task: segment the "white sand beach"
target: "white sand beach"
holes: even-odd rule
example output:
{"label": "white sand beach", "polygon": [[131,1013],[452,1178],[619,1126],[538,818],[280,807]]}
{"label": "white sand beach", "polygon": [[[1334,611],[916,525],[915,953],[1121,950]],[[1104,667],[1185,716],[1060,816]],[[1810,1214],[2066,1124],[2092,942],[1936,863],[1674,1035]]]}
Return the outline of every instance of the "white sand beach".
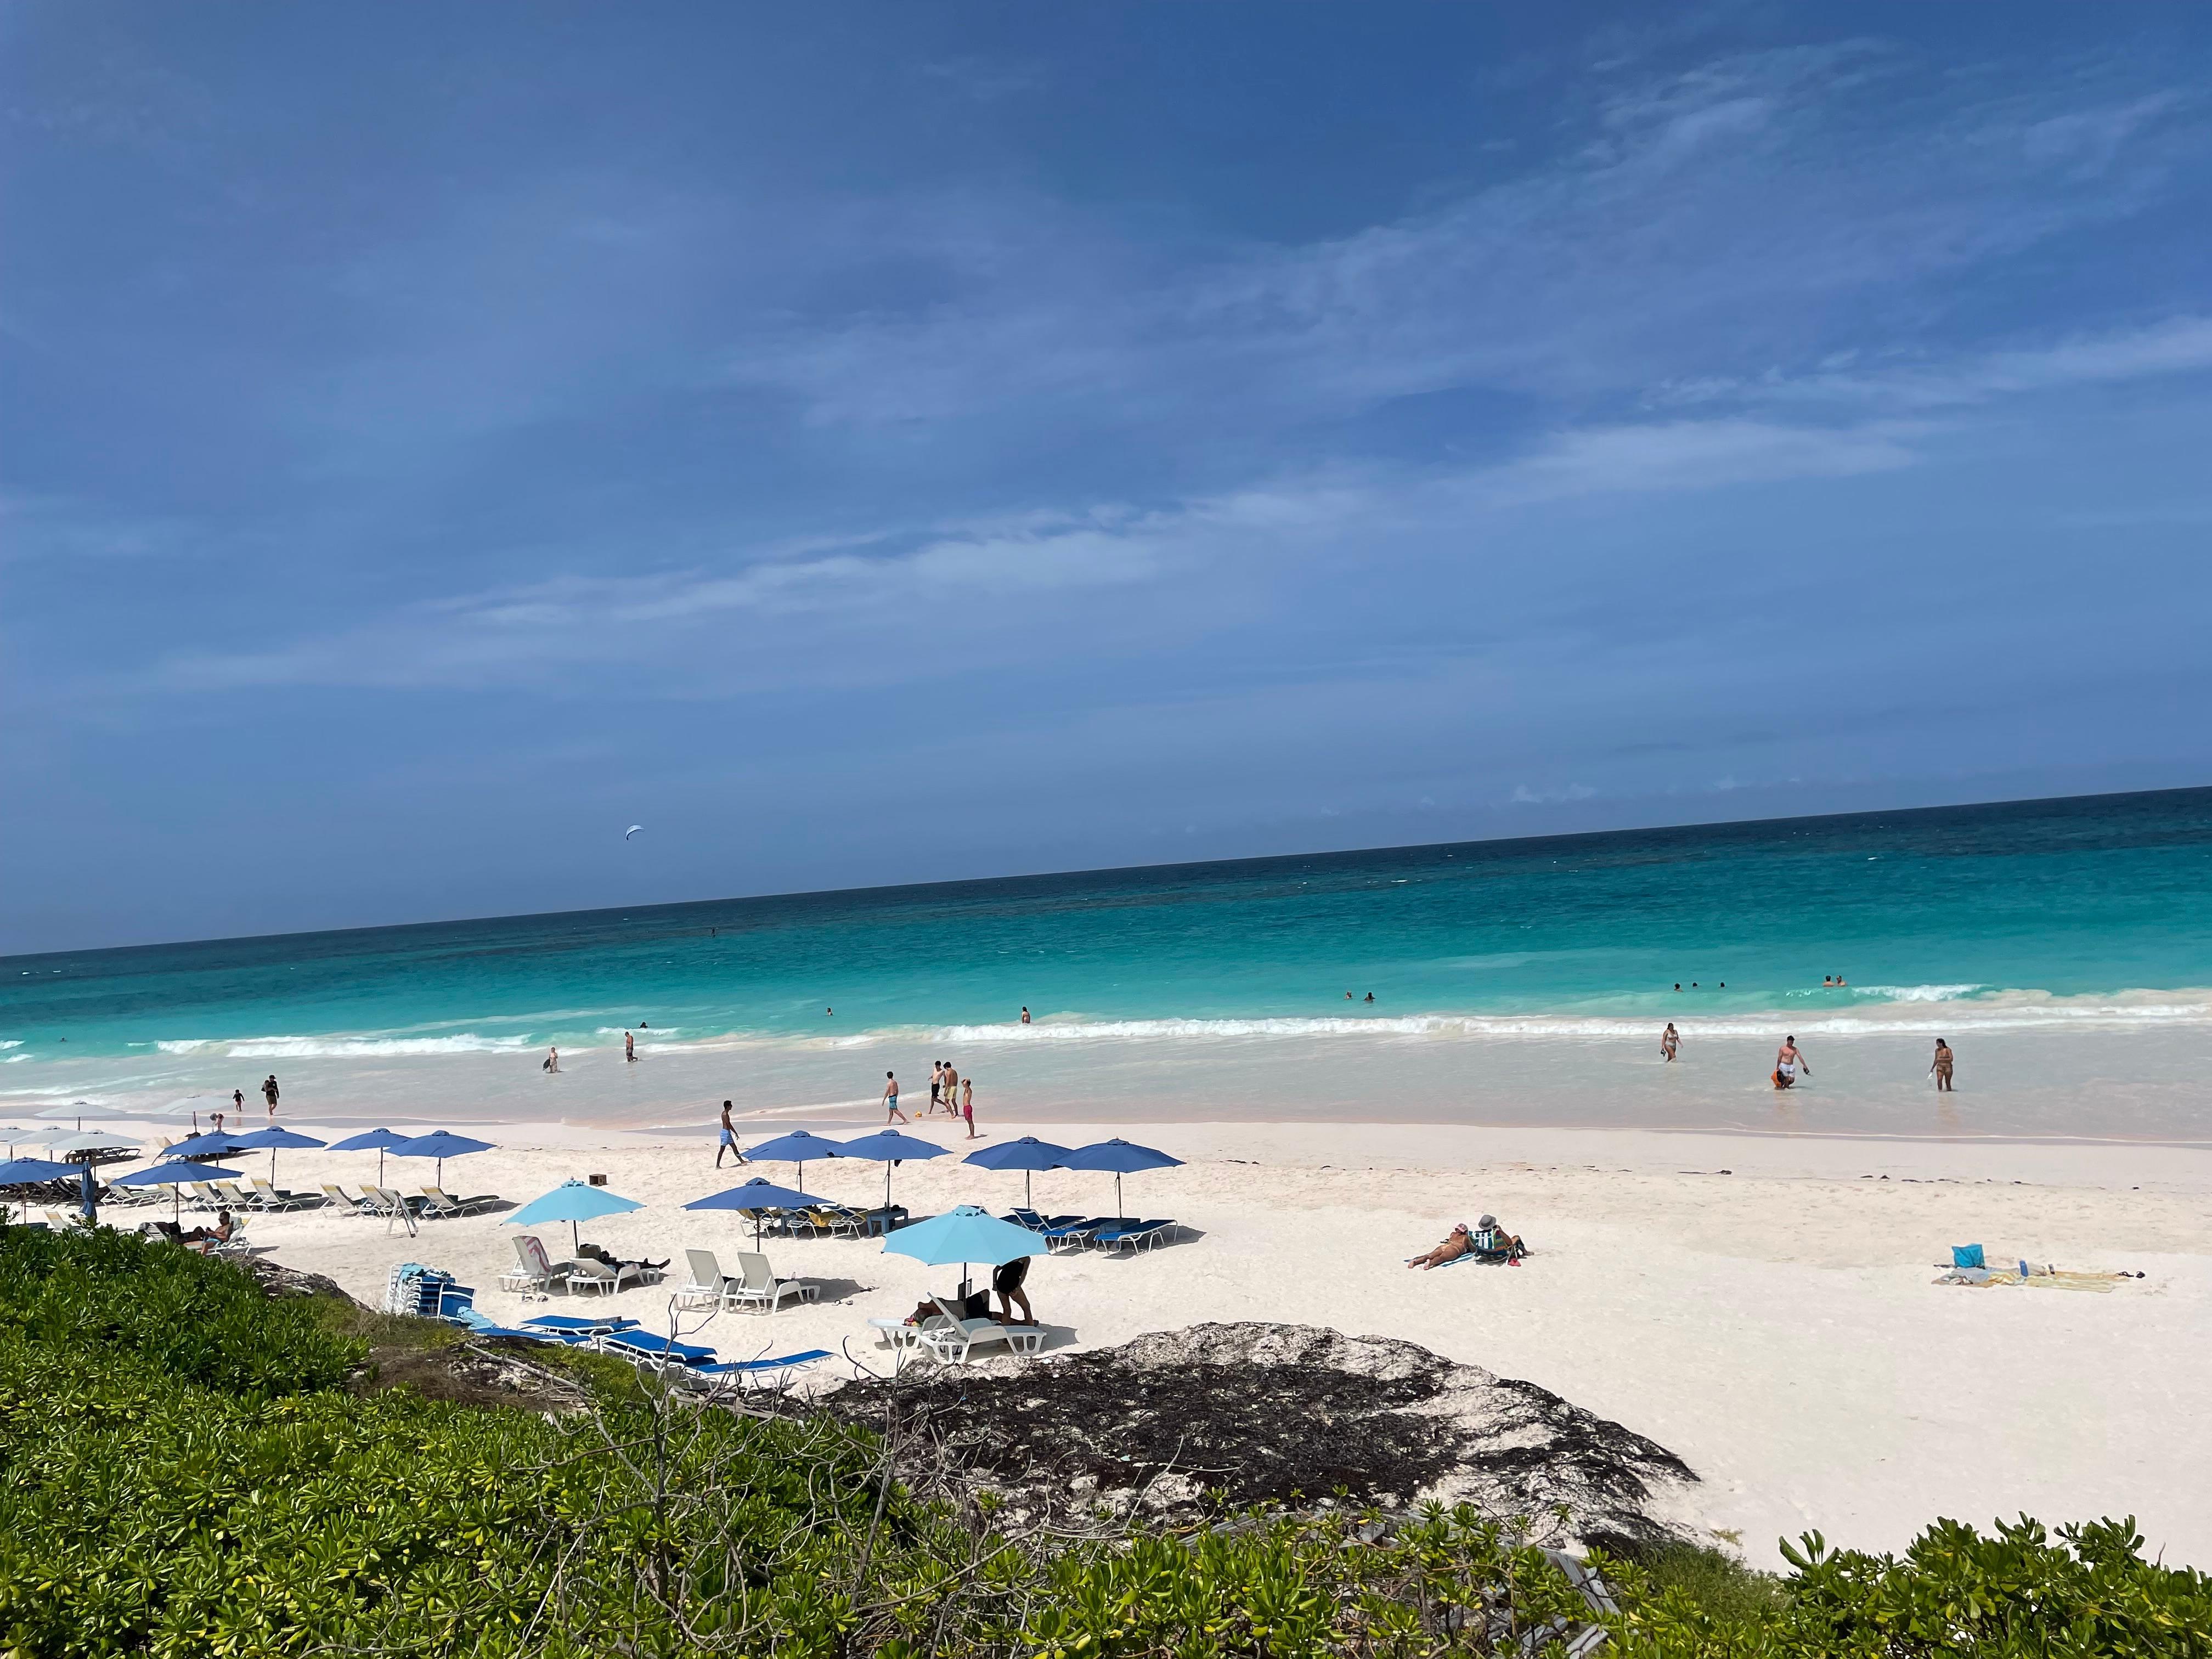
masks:
{"label": "white sand beach", "polygon": [[[1397,1337],[1542,1387],[1660,1441],[1702,1477],[1684,1521],[1771,1566],[1778,1538],[1816,1528],[1835,1543],[1893,1549],[1939,1515],[1982,1523],[2027,1511],[2049,1522],[2134,1514],[2154,1554],[2212,1565],[2212,1424],[2200,1408],[2212,1342],[2212,1152],[2170,1146],[1717,1135],[1377,1124],[1148,1124],[1131,1135],[1188,1159],[1184,1167],[1127,1177],[1131,1214],[1177,1217],[1193,1231],[1182,1242],[1129,1260],[1085,1253],[1036,1261],[1029,1290],[1059,1349],[1206,1321],[1290,1321]],[[673,1259],[668,1287],[624,1291],[611,1305],[663,1332],[684,1247],[749,1249],[751,1231],[734,1216],[679,1207],[756,1173],[788,1184],[791,1164],[714,1171],[712,1138],[503,1123],[482,1129],[500,1148],[447,1166],[447,1189],[529,1200],[566,1178],[595,1174],[646,1207],[584,1230],[621,1256]],[[818,1376],[890,1364],[865,1320],[901,1314],[957,1275],[884,1253],[881,1241],[769,1240],[775,1272],[822,1280],[822,1302],[763,1315],[684,1316],[681,1330],[734,1358],[822,1346],[839,1354]],[[254,1217],[250,1231],[284,1266],[330,1275],[363,1301],[378,1301],[393,1264],[416,1260],[455,1271],[495,1319],[544,1311],[496,1288],[519,1230],[494,1216],[424,1223],[417,1238],[377,1221],[310,1212]],[[2099,1294],[2034,1286],[1965,1289],[1933,1283],[1952,1243],[1983,1243],[1991,1261],[2146,1273]],[[894,1193],[918,1215],[966,1200],[1002,1210],[1020,1200],[1023,1177],[965,1167],[954,1157],[898,1167]],[[1407,1271],[1401,1261],[1487,1210],[1527,1239],[1535,1253],[1521,1267]],[[1112,1177],[1054,1171],[1034,1177],[1039,1208],[1111,1212]],[[880,1201],[883,1166],[837,1161],[807,1165],[805,1188],[852,1203]],[[281,1185],[374,1177],[374,1154],[283,1153]],[[1044,1131],[1065,1145],[1130,1129],[1052,1121]],[[960,1153],[971,1148],[943,1118],[914,1130]],[[391,1185],[419,1186],[429,1167],[395,1162]],[[566,1226],[538,1230],[550,1248],[567,1245]]]}

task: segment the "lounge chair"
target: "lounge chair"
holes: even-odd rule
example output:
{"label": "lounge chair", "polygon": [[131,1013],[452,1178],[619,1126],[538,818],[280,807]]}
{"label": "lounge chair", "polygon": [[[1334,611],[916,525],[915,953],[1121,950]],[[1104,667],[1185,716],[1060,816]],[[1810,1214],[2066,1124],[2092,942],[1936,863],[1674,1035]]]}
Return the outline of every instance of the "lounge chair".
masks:
{"label": "lounge chair", "polygon": [[220,1181],[211,1183],[222,1204],[234,1212],[258,1207],[257,1201],[233,1181]]}
{"label": "lounge chair", "polygon": [[479,1194],[463,1200],[456,1200],[438,1186],[426,1186],[422,1188],[422,1213],[427,1216],[457,1218],[477,1213],[502,1201],[497,1194]]}
{"label": "lounge chair", "polygon": [[523,1327],[534,1331],[541,1330],[566,1336],[590,1337],[640,1328],[638,1321],[620,1316],[582,1316],[565,1315],[542,1315],[522,1321]]}
{"label": "lounge chair", "polygon": [[720,1299],[723,1306],[732,1310],[754,1306],[775,1312],[787,1297],[795,1297],[803,1303],[818,1299],[820,1285],[810,1280],[775,1279],[766,1256],[757,1253],[739,1252],[737,1256],[740,1270],[738,1277],[723,1279]]}
{"label": "lounge chair", "polygon": [[447,1322],[456,1324],[478,1338],[517,1340],[575,1346],[585,1346],[590,1340],[589,1334],[561,1332],[500,1325],[471,1306],[463,1306],[442,1316]]}
{"label": "lounge chair", "polygon": [[195,1207],[204,1210],[213,1210],[223,1207],[223,1201],[210,1183],[204,1182],[192,1182],[183,1183],[189,1193]]}
{"label": "lounge chair", "polygon": [[623,1358],[651,1370],[721,1363],[712,1348],[659,1337],[640,1328],[604,1333],[593,1337],[592,1345],[599,1351]]}
{"label": "lounge chair", "polygon": [[733,1385],[747,1389],[779,1389],[787,1385],[792,1371],[831,1356],[829,1351],[817,1349],[787,1355],[744,1361],[720,1361],[666,1369],[662,1374],[680,1387],[699,1391],[709,1391]]}
{"label": "lounge chair", "polygon": [[532,1294],[549,1296],[553,1287],[565,1278],[565,1266],[557,1269],[548,1259],[541,1241],[534,1235],[522,1235],[513,1239],[519,1265],[501,1276],[499,1282],[501,1288],[520,1292],[526,1297]]}
{"label": "lounge chair", "polygon": [[204,1243],[205,1253],[212,1256],[252,1256],[256,1248],[246,1237],[247,1221],[244,1216],[233,1214],[231,1237],[227,1240],[210,1240]]}
{"label": "lounge chair", "polygon": [[1071,1225],[1082,1218],[1073,1213],[1048,1218],[1030,1208],[1017,1207],[1006,1216],[1005,1219],[1034,1231],[1042,1232],[1051,1228]]}
{"label": "lounge chair", "polygon": [[1097,1217],[1077,1222],[1070,1222],[1038,1230],[1046,1239],[1049,1249],[1055,1253],[1082,1249],[1089,1243],[1093,1234],[1103,1228],[1121,1224],[1123,1218]]}
{"label": "lounge chair", "polygon": [[587,1288],[599,1294],[611,1295],[629,1283],[649,1284],[651,1271],[635,1263],[626,1262],[616,1268],[590,1259],[574,1260],[560,1265],[564,1269],[562,1279],[564,1288],[573,1294]]}
{"label": "lounge chair", "polygon": [[321,1195],[276,1188],[269,1180],[252,1177],[247,1184],[251,1190],[249,1196],[256,1201],[259,1208],[270,1211],[285,1211],[320,1206],[325,1201]]}
{"label": "lounge chair", "polygon": [[973,1346],[989,1342],[1003,1342],[1018,1353],[1032,1354],[1040,1350],[1046,1333],[1042,1326],[1006,1326],[989,1317],[963,1319],[939,1297],[932,1298],[943,1322],[927,1322],[921,1330],[921,1342],[943,1364],[965,1364]]}
{"label": "lounge chair", "polygon": [[321,1184],[321,1191],[327,1201],[327,1206],[341,1213],[357,1215],[368,1215],[377,1213],[365,1199],[356,1197],[346,1193],[339,1184],[325,1182]]}
{"label": "lounge chair", "polygon": [[866,1214],[841,1205],[825,1204],[815,1206],[808,1213],[810,1223],[817,1231],[828,1232],[830,1236],[860,1237],[867,1224]]}
{"label": "lounge chair", "polygon": [[692,1310],[720,1305],[726,1279],[713,1252],[689,1248],[684,1251],[689,1271],[687,1280],[674,1291],[675,1305],[681,1310]]}
{"label": "lounge chair", "polygon": [[1150,1249],[1169,1239],[1181,1224],[1171,1219],[1149,1219],[1114,1224],[1092,1234],[1091,1243],[1103,1249],[1127,1249],[1132,1253]]}

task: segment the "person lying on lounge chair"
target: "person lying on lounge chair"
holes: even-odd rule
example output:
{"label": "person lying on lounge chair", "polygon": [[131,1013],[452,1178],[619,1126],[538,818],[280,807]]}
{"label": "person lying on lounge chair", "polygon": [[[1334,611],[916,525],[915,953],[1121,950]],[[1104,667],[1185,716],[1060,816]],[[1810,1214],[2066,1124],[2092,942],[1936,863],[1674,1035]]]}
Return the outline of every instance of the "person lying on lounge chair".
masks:
{"label": "person lying on lounge chair", "polygon": [[669,1264],[668,1259],[657,1263],[647,1261],[623,1261],[595,1243],[578,1245],[575,1253],[579,1257],[593,1261],[619,1272],[624,1266],[653,1272],[663,1271]]}
{"label": "person lying on lounge chair", "polygon": [[1407,1260],[1406,1264],[1409,1268],[1417,1267],[1425,1270],[1450,1262],[1468,1253],[1473,1247],[1470,1227],[1462,1222],[1455,1224],[1449,1234],[1436,1246],[1425,1253]]}
{"label": "person lying on lounge chair", "polygon": [[[964,1304],[960,1304],[957,1297],[950,1297],[943,1298],[948,1306],[957,1306],[963,1318],[972,1319],[991,1317],[990,1294],[988,1291],[976,1291],[969,1296]],[[920,1302],[904,1322],[910,1325],[921,1325],[930,1319],[941,1316],[936,1299]]]}
{"label": "person lying on lounge chair", "polygon": [[[1036,1322],[1024,1288],[1030,1258],[1023,1256],[998,1267],[994,1270],[993,1288],[999,1297],[1001,1323],[1007,1324],[1035,1325]],[[1014,1309],[1018,1304],[1021,1316],[1018,1322],[1014,1316]]]}
{"label": "person lying on lounge chair", "polygon": [[228,1242],[235,1231],[234,1223],[230,1211],[226,1208],[219,1211],[215,1228],[197,1227],[179,1233],[179,1241],[189,1246],[198,1246],[204,1253],[208,1245]]}

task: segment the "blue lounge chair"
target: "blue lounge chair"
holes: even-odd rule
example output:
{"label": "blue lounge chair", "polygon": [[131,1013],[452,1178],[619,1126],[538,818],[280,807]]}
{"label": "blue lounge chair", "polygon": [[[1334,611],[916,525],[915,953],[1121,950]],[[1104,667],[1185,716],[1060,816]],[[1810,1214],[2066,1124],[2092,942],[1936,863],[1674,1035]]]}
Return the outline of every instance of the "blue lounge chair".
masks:
{"label": "blue lounge chair", "polygon": [[740,1386],[775,1387],[790,1371],[830,1357],[830,1351],[817,1349],[784,1356],[745,1361],[720,1362],[687,1367],[669,1375],[688,1384],[708,1387],[734,1383]]}
{"label": "blue lounge chair", "polygon": [[1124,1224],[1119,1218],[1096,1217],[1076,1222],[1068,1222],[1038,1230],[1047,1240],[1049,1249],[1057,1252],[1083,1248],[1091,1242],[1092,1236],[1103,1228]]}
{"label": "blue lounge chair", "polygon": [[475,1337],[490,1339],[510,1339],[544,1343],[556,1343],[564,1346],[580,1346],[589,1340],[583,1335],[501,1326],[471,1306],[464,1305],[451,1310],[444,1316],[447,1322],[458,1325]]}
{"label": "blue lounge chair", "polygon": [[1126,1248],[1133,1252],[1150,1249],[1170,1237],[1181,1224],[1171,1219],[1156,1218],[1117,1224],[1100,1230],[1093,1235],[1091,1243],[1102,1249],[1113,1249]]}
{"label": "blue lounge chair", "polygon": [[1048,1218],[1032,1209],[1018,1207],[1009,1212],[1005,1218],[1014,1224],[1041,1233],[1053,1227],[1068,1225],[1082,1218],[1073,1213]]}
{"label": "blue lounge chair", "polygon": [[544,1315],[523,1321],[526,1327],[534,1330],[542,1330],[565,1337],[575,1334],[588,1336],[637,1328],[639,1322],[634,1319],[618,1316],[599,1318],[564,1315]]}

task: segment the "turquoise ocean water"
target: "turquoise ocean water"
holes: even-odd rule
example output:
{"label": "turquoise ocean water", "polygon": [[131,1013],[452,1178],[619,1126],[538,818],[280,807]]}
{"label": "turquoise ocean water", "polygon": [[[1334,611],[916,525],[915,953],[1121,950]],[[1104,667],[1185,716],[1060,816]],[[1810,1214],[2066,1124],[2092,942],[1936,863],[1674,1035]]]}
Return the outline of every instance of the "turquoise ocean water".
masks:
{"label": "turquoise ocean water", "polygon": [[94,1060],[117,1080],[180,1058],[398,1057],[605,1046],[643,1020],[661,1044],[735,1038],[809,1042],[925,1030],[964,1042],[1462,1030],[1494,1035],[1641,1032],[1661,1017],[1856,1031],[1941,1021],[1954,1029],[2203,1021],[2212,975],[2212,789],[1419,848],[520,917],[0,959],[0,1087],[17,1097],[40,1091],[42,1068],[66,1060],[73,1081]]}

